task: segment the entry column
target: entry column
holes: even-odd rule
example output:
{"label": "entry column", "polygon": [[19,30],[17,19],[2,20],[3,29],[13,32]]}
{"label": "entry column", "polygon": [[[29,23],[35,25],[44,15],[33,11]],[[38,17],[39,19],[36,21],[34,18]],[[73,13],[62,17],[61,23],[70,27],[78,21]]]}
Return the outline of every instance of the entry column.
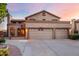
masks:
{"label": "entry column", "polygon": [[15,37],[19,36],[17,34],[17,28],[15,28]]}
{"label": "entry column", "polygon": [[54,28],[53,27],[54,35],[54,39],[56,39],[56,32],[55,34],[56,29]]}
{"label": "entry column", "polygon": [[69,32],[69,29],[67,29],[68,39],[70,34]]}
{"label": "entry column", "polygon": [[55,28],[52,28],[52,39],[56,39],[55,32]]}
{"label": "entry column", "polygon": [[29,39],[29,28],[27,28],[25,29],[26,35],[26,39]]}

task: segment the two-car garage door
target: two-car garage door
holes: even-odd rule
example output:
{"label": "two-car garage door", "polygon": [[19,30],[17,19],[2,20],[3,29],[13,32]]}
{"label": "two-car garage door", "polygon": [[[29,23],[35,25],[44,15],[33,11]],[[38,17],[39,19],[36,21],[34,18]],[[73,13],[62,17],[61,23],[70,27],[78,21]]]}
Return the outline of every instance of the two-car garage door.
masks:
{"label": "two-car garage door", "polygon": [[52,29],[29,29],[29,38],[32,39],[64,39],[68,38],[68,33],[67,29],[55,29],[55,31]]}
{"label": "two-car garage door", "polygon": [[32,39],[52,39],[52,32],[53,34],[52,29],[30,29],[29,32],[29,38]]}

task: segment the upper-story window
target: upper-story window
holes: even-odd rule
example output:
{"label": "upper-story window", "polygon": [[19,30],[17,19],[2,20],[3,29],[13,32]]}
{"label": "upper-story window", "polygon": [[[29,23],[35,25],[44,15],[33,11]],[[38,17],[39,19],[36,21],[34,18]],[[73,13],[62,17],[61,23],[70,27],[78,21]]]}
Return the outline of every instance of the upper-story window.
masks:
{"label": "upper-story window", "polygon": [[15,36],[15,28],[14,27],[10,27],[10,34],[11,36]]}
{"label": "upper-story window", "polygon": [[34,19],[28,19],[34,21],[36,20]]}
{"label": "upper-story window", "polygon": [[46,16],[46,13],[44,12],[43,11],[42,16]]}
{"label": "upper-story window", "polygon": [[23,22],[19,22],[17,23],[21,23]]}
{"label": "upper-story window", "polygon": [[25,23],[23,22],[19,21],[21,22],[17,22],[20,24]]}
{"label": "upper-story window", "polygon": [[17,22],[11,22],[15,24]]}
{"label": "upper-story window", "polygon": [[38,31],[43,31],[44,29],[43,28],[39,28]]}
{"label": "upper-story window", "polygon": [[44,21],[47,19],[42,19]]}
{"label": "upper-story window", "polygon": [[56,19],[52,19],[52,21],[59,21]]}

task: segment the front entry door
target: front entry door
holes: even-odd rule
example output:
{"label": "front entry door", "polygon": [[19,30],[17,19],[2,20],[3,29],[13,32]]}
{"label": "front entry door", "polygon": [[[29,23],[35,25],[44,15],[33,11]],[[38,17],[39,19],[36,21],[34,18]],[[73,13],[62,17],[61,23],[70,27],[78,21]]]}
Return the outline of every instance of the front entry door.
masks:
{"label": "front entry door", "polygon": [[26,33],[25,28],[18,28],[17,33],[19,38],[20,37],[25,37],[26,35]]}

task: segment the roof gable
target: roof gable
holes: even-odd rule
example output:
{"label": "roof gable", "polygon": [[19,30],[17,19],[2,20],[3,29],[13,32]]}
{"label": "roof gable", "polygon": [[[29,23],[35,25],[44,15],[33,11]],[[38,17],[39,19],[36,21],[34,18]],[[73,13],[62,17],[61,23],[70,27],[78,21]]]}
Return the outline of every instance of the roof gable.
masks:
{"label": "roof gable", "polygon": [[59,19],[61,18],[47,11],[43,10],[43,11],[38,12],[26,17],[24,18],[26,19],[30,17],[31,17],[44,12],[49,14],[50,15]]}

